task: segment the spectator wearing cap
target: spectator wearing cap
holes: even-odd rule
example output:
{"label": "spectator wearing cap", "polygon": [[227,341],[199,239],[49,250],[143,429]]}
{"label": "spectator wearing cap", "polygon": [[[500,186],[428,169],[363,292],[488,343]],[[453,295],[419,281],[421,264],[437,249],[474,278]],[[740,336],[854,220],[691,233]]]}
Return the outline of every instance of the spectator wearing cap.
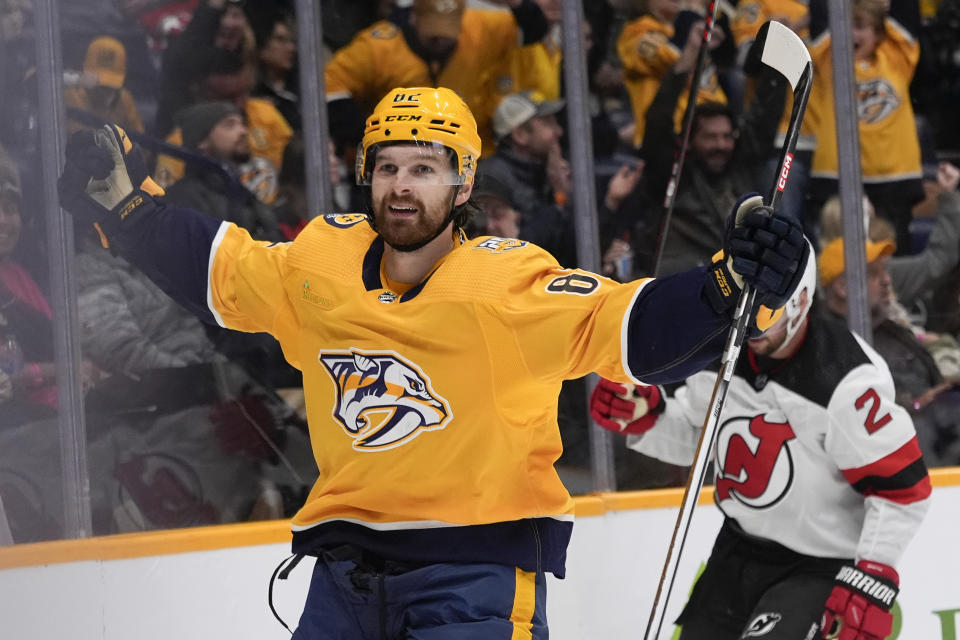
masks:
{"label": "spectator wearing cap", "polygon": [[572,266],[576,264],[575,242],[572,219],[566,206],[566,200],[571,188],[570,167],[562,155],[559,142],[564,132],[555,115],[564,107],[564,101],[546,101],[539,93],[527,91],[508,95],[501,100],[493,115],[493,129],[497,139],[497,149],[495,153],[481,161],[478,168],[478,176],[495,179],[505,185],[512,194],[521,214],[520,238],[531,241],[553,254],[562,265]]}
{"label": "spectator wearing cap", "polygon": [[520,238],[520,225],[522,217],[514,200],[514,195],[506,184],[494,175],[480,175],[472,193],[472,198],[481,209],[482,215],[476,217],[471,223],[475,223],[471,235],[486,235],[504,238]]}
{"label": "spectator wearing cap", "polygon": [[[219,50],[206,62],[207,68],[191,88],[194,102],[230,102],[244,111],[249,137],[251,159],[242,166],[241,178],[245,185],[265,204],[271,205],[276,201],[278,186],[278,177],[282,167],[284,151],[294,131],[269,99],[251,97],[255,75],[253,64],[234,54]],[[153,177],[165,188],[180,179],[184,170],[182,161],[161,154]],[[166,139],[172,144],[182,144],[181,131],[177,127]]]}
{"label": "spectator wearing cap", "polygon": [[381,21],[360,32],[348,45],[337,51],[324,70],[331,133],[339,148],[354,147],[362,135],[364,122],[361,114],[368,113],[389,89],[396,87],[450,87],[462,97],[474,113],[485,148],[492,148],[490,124],[491,112],[488,83],[491,72],[518,46],[540,41],[547,32],[547,23],[542,11],[533,0],[497,0],[496,4],[509,6],[510,12],[466,8],[466,0],[414,0],[412,9],[396,23]]}
{"label": "spectator wearing cap", "polygon": [[[64,99],[68,108],[84,112],[102,123],[109,122],[116,123],[129,131],[144,132],[144,126],[132,95],[124,86],[126,74],[126,50],[120,41],[111,37],[98,37],[88,47],[83,66],[83,73],[79,77],[76,85],[65,89]],[[91,125],[70,117],[68,112],[68,130],[71,133]]]}
{"label": "spectator wearing cap", "polygon": [[273,212],[242,184],[239,173],[242,165],[250,160],[251,156],[248,131],[243,112],[236,104],[225,102],[202,102],[186,108],[178,116],[184,147],[202,154],[210,163],[188,164],[184,176],[167,190],[167,198],[173,203],[205,212],[219,219],[233,222],[246,229],[256,238],[275,241],[283,239]]}
{"label": "spectator wearing cap", "polygon": [[[873,333],[873,346],[889,366],[896,388],[896,402],[912,413],[924,457],[932,464],[942,463],[945,456],[951,455],[950,464],[960,463],[960,395],[952,382],[946,382],[933,356],[912,329],[893,320],[890,312],[894,296],[887,268],[896,245],[889,241],[876,242],[869,239],[864,245],[867,264],[867,295]],[[846,281],[844,273],[844,243],[842,238],[836,238],[825,246],[818,260],[821,282],[829,310],[840,316],[846,315]],[[946,453],[952,447],[953,453]]]}
{"label": "spectator wearing cap", "polygon": [[[928,303],[934,291],[944,282],[957,275],[957,269],[960,264],[960,193],[956,192],[960,180],[960,169],[947,162],[941,162],[937,168],[936,179],[928,187],[931,200],[935,203],[935,222],[923,251],[914,254],[893,256],[887,266],[897,298],[908,309],[913,307],[917,302]],[[833,196],[824,204],[820,214],[821,225],[820,240],[825,243],[841,235],[842,215],[839,197]],[[896,241],[895,231],[882,235],[883,231],[893,229],[885,219],[876,217],[872,202],[864,195],[864,211],[869,221],[869,238],[874,241],[888,240]]]}

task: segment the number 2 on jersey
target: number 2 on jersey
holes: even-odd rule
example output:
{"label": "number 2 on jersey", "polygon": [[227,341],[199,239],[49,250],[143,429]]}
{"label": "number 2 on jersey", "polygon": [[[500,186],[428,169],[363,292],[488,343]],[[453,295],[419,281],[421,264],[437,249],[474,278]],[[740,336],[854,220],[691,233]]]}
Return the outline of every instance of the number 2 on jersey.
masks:
{"label": "number 2 on jersey", "polygon": [[864,425],[868,433],[872,434],[887,424],[893,419],[889,412],[877,419],[877,415],[880,404],[880,397],[873,388],[869,388],[866,392],[859,397],[855,402],[855,406],[857,410],[862,410],[869,401],[870,405]]}

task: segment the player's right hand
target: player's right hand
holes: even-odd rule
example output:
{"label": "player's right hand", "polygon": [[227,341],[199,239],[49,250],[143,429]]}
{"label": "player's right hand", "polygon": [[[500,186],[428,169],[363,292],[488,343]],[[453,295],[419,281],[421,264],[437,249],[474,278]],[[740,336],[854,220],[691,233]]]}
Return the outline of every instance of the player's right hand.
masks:
{"label": "player's right hand", "polygon": [[665,407],[662,395],[657,386],[620,384],[601,377],[590,398],[590,413],[595,422],[605,429],[626,435],[630,434],[639,435],[652,428]]}
{"label": "player's right hand", "polygon": [[148,176],[140,149],[131,142],[123,129],[115,125],[106,125],[98,130],[81,130],[71,135],[66,148],[66,160],[63,172],[58,182],[61,205],[74,216],[95,225],[106,247],[107,237],[131,214],[142,212],[155,206],[151,196],[163,194],[163,190]]}

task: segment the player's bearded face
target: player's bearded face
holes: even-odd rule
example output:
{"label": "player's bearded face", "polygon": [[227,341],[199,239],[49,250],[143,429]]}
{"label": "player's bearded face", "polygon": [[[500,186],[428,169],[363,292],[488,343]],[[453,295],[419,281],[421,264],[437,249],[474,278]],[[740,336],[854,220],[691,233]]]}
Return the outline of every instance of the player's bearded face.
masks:
{"label": "player's bearded face", "polygon": [[371,182],[371,196],[376,228],[387,244],[395,248],[399,248],[417,245],[438,235],[442,228],[449,225],[448,219],[454,202],[454,186],[456,173],[451,166],[451,160],[444,151],[410,145],[397,145],[378,149]]}

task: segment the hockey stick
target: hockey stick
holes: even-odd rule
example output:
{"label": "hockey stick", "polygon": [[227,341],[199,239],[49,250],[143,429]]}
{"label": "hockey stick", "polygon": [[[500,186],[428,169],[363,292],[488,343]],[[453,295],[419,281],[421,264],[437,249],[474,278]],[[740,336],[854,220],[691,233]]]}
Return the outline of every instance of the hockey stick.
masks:
{"label": "hockey stick", "polygon": [[[728,335],[720,367],[688,480],[651,613],[644,639],[655,640],[661,631],[670,595],[696,503],[702,488],[710,455],[719,426],[720,415],[752,314],[756,292],[751,286],[745,285],[738,300],[731,329]],[[813,70],[810,56],[802,40],[788,28],[776,21],[769,21],[760,29],[745,66],[757,68],[757,64],[770,67],[785,77],[791,85],[794,101],[788,130],[780,154],[780,172],[775,178],[766,204],[776,210],[788,181],[792,160],[812,82]]]}
{"label": "hockey stick", "polygon": [[705,66],[713,27],[715,23],[718,7],[718,0],[711,0],[707,10],[707,14],[700,45],[689,90],[683,121],[679,145],[676,147],[674,161],[671,168],[671,174],[668,182],[663,205],[665,212],[661,226],[653,274],[660,275],[660,268],[670,222],[676,198],[676,194],[684,163],[696,107],[703,70]]}

